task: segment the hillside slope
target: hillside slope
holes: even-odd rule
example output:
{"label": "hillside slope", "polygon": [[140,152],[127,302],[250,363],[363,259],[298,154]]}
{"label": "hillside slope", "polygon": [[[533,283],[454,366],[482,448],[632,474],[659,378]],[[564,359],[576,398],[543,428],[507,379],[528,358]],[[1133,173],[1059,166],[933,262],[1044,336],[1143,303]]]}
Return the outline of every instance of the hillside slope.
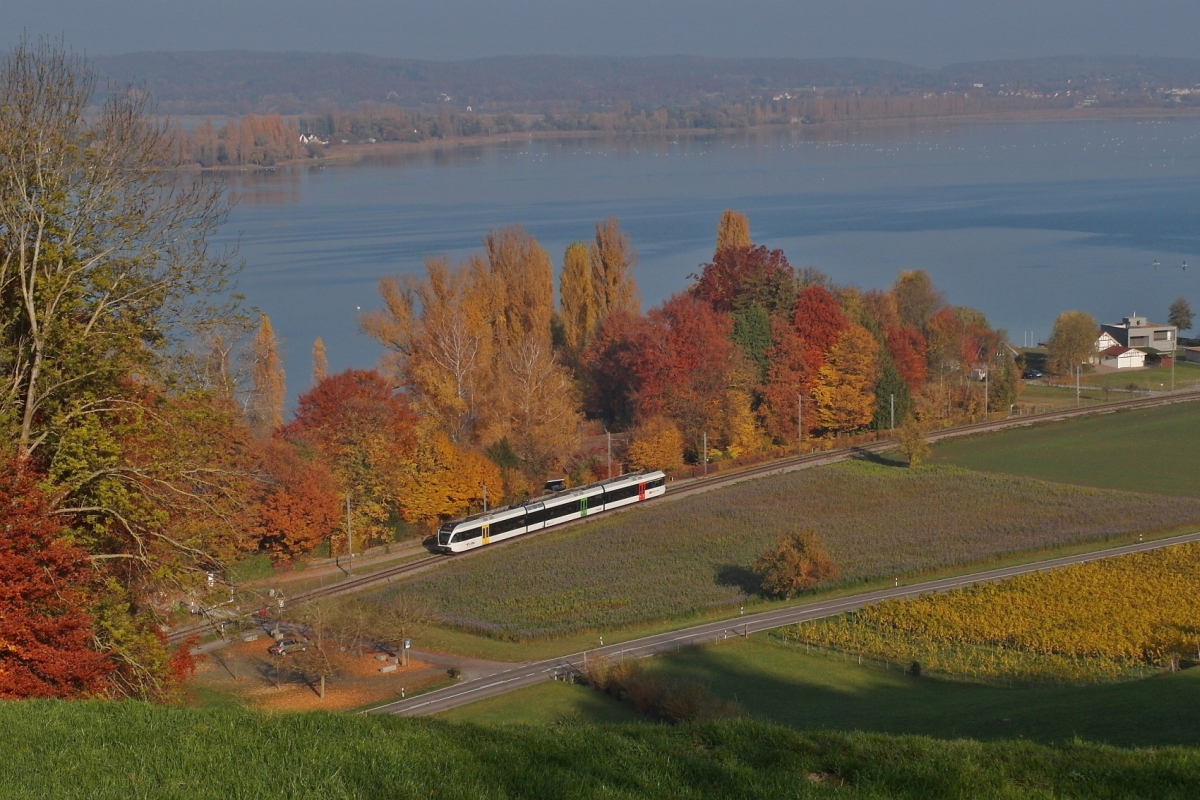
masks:
{"label": "hillside slope", "polygon": [[125,703],[41,701],[0,704],[0,732],[11,745],[0,765],[0,784],[6,797],[184,797],[188,798],[271,797],[450,797],[704,797],[776,798],[801,797],[1002,798],[1024,796],[1091,798],[1193,798],[1200,783],[1200,751],[1189,749],[1126,750],[1082,743],[1051,747],[1022,742],[985,743],[842,733],[801,734],[750,720],[683,728],[644,724],[617,726],[559,725],[544,727],[483,728],[424,720],[318,714],[266,716],[236,711],[194,711]]}

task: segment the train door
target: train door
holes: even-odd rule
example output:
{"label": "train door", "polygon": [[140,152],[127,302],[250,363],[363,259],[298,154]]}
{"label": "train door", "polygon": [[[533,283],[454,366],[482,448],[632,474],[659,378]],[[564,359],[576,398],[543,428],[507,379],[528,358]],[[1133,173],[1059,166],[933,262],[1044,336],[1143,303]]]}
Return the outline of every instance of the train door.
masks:
{"label": "train door", "polygon": [[587,515],[588,511],[588,497],[584,496],[580,501],[580,516],[582,517]]}
{"label": "train door", "polygon": [[643,482],[638,484],[638,495],[639,501],[644,501],[646,498],[646,484]]}
{"label": "train door", "polygon": [[486,523],[482,525],[482,544],[486,545],[490,543],[490,524]]}

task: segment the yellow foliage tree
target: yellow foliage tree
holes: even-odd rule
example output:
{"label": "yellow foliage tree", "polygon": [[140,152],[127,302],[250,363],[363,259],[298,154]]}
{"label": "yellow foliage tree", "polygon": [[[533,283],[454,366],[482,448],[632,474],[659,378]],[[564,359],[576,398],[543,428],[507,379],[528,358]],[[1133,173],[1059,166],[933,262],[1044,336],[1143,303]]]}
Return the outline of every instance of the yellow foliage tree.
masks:
{"label": "yellow foliage tree", "polygon": [[579,444],[581,421],[579,390],[566,368],[556,361],[548,343],[539,337],[531,336],[505,353],[501,364],[495,396],[493,425],[487,438],[493,442],[506,437],[518,458],[532,474],[540,474],[551,468],[561,467],[565,459]]}
{"label": "yellow foliage tree", "polygon": [[442,431],[426,431],[418,435],[417,447],[398,475],[397,495],[400,499],[402,517],[411,522],[433,525],[439,520],[463,515],[472,507],[482,507],[484,486],[490,503],[499,503],[503,497],[503,482],[499,468],[480,453],[457,448]]}
{"label": "yellow foliage tree", "polygon": [[627,234],[620,230],[618,220],[614,217],[608,217],[601,223],[597,223],[595,237],[590,249],[597,323],[616,311],[625,311],[637,315],[640,306],[636,283],[632,275],[632,268],[637,264],[637,256]]}
{"label": "yellow foliage tree", "polygon": [[755,562],[753,568],[760,576],[762,588],[766,594],[786,599],[817,586],[820,582],[836,578],[840,571],[813,530],[800,530],[785,535],[769,550]]}
{"label": "yellow foliage tree", "polygon": [[268,316],[263,313],[260,317],[260,325],[251,345],[253,362],[251,367],[252,395],[249,411],[250,423],[256,434],[264,438],[283,425],[283,406],[286,394],[286,380],[278,343]]}
{"label": "yellow foliage tree", "polygon": [[589,340],[598,322],[597,301],[590,253],[587,244],[576,242],[568,247],[565,253],[562,272],[560,278],[560,315],[567,352],[572,359],[576,359]]}
{"label": "yellow foliage tree", "polygon": [[736,458],[742,454],[760,449],[763,438],[755,422],[755,417],[751,407],[751,399],[748,392],[740,388],[732,388],[726,391],[724,416],[723,437],[726,455],[731,458]]}
{"label": "yellow foliage tree", "polygon": [[743,248],[752,246],[748,217],[742,213],[726,209],[723,214],[717,228],[716,252],[729,248]]}
{"label": "yellow foliage tree", "polygon": [[627,452],[627,458],[631,467],[635,469],[658,469],[668,473],[683,467],[683,438],[677,427],[668,419],[662,416],[656,416],[645,423],[635,432]]}
{"label": "yellow foliage tree", "polygon": [[312,382],[314,386],[324,380],[328,375],[328,364],[325,347],[322,340],[319,336],[314,342],[312,354]]}
{"label": "yellow foliage tree", "polygon": [[869,424],[873,418],[876,402],[874,387],[878,371],[878,342],[865,328],[852,323],[839,336],[827,355],[826,363],[821,367],[813,393],[818,423],[822,428],[836,432],[857,430]]}

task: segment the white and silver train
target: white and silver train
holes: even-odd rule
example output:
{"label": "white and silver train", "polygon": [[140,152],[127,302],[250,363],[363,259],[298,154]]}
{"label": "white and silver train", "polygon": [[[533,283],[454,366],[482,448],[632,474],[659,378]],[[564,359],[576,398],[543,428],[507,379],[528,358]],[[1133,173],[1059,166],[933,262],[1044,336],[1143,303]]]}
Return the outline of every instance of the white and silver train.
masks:
{"label": "white and silver train", "polygon": [[442,553],[458,553],[609,510],[647,500],[665,494],[665,474],[660,471],[643,471],[545,496],[520,504],[516,504],[445,523],[438,529],[437,546]]}

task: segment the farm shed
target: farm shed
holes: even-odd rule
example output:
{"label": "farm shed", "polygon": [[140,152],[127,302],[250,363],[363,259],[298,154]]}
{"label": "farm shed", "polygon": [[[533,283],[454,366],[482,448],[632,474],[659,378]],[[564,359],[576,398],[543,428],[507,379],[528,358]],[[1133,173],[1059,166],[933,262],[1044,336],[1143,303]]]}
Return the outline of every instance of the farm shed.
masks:
{"label": "farm shed", "polygon": [[1108,348],[1101,352],[1101,366],[1123,369],[1141,368],[1145,366],[1145,354],[1139,350],[1117,345]]}

